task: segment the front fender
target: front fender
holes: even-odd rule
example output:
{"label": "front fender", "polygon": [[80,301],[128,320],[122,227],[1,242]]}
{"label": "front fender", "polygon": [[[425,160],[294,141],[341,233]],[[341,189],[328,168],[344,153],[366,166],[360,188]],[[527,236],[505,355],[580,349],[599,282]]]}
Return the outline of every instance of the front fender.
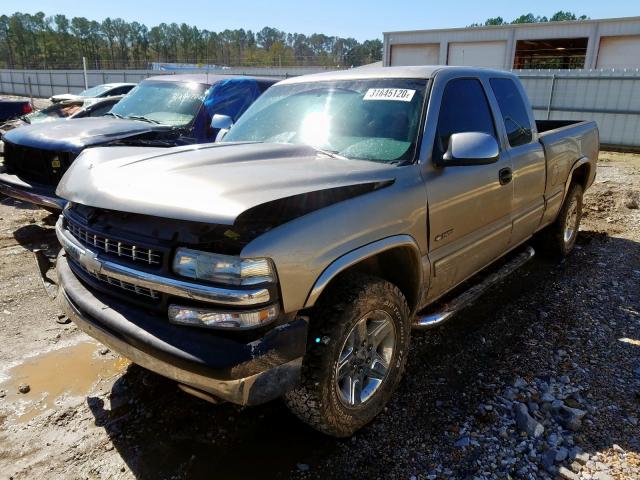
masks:
{"label": "front fender", "polygon": [[[305,309],[313,306],[329,283],[342,272],[366,259],[395,248],[409,248],[412,253],[416,265],[420,265],[421,261],[421,256],[419,248],[414,238],[409,235],[395,235],[374,242],[356,249],[346,254],[332,262],[320,275],[313,286],[305,303]],[[419,275],[414,282],[416,286],[415,298],[418,298],[421,281]]]}

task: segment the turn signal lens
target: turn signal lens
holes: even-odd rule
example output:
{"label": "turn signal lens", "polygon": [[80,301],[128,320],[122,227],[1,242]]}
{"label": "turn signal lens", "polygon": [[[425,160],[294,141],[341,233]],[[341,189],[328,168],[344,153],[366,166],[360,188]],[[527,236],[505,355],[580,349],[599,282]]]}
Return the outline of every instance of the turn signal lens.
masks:
{"label": "turn signal lens", "polygon": [[209,328],[216,329],[250,329],[259,327],[268,324],[277,318],[279,311],[278,305],[272,305],[259,310],[245,311],[223,311],[176,305],[170,305],[168,311],[168,317],[170,322],[176,324]]}

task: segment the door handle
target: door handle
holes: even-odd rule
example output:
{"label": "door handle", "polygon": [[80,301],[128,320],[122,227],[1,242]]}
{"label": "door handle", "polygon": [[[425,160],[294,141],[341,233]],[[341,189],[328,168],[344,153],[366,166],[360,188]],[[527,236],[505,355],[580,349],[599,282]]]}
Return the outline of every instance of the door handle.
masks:
{"label": "door handle", "polygon": [[499,170],[499,181],[501,185],[505,185],[511,182],[512,178],[512,172],[511,168],[506,167]]}

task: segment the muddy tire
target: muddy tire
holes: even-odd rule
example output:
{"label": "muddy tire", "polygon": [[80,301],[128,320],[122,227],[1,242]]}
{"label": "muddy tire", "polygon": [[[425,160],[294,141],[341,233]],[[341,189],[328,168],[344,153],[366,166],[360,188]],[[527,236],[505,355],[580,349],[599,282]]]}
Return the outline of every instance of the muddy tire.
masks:
{"label": "muddy tire", "polygon": [[558,259],[563,258],[570,254],[575,245],[579,229],[580,222],[582,214],[583,198],[583,189],[581,185],[573,183],[570,187],[564,202],[554,223],[547,227],[540,233],[538,241],[539,246],[546,255]]}
{"label": "muddy tire", "polygon": [[379,278],[362,275],[350,275],[331,286],[311,314],[308,346],[302,369],[302,379],[300,385],[285,395],[285,401],[290,410],[303,421],[325,434],[340,437],[348,437],[372,420],[387,404],[404,371],[410,340],[410,328],[409,309],[405,297],[396,286]]}

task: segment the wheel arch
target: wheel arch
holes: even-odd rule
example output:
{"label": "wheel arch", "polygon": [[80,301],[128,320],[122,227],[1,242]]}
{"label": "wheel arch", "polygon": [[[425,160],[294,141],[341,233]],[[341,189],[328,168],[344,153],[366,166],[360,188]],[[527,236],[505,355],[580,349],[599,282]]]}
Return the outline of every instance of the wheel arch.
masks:
{"label": "wheel arch", "polygon": [[573,183],[577,183],[582,186],[584,192],[589,187],[591,179],[591,172],[592,166],[590,160],[586,157],[582,157],[575,162],[570,171],[566,182],[564,195],[566,199],[570,187]]}
{"label": "wheel arch", "polygon": [[319,276],[313,286],[307,298],[304,308],[310,308],[315,304],[329,285],[335,281],[342,275],[348,272],[354,272],[365,273],[377,276],[392,283],[398,287],[405,297],[412,313],[419,303],[422,285],[422,277],[421,256],[419,248],[415,240],[409,235],[398,235],[390,237],[365,245],[343,255],[330,264]]}

